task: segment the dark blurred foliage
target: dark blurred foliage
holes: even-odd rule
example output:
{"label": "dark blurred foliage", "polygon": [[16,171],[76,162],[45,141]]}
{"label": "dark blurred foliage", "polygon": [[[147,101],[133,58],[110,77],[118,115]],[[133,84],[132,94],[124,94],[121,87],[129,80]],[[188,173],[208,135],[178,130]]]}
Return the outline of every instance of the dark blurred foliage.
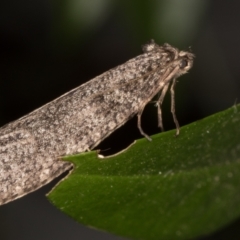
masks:
{"label": "dark blurred foliage", "polygon": [[[191,48],[196,57],[193,69],[189,73],[180,78],[176,88],[176,108],[178,119],[182,126],[232,106],[240,100],[240,69],[238,65],[240,34],[240,5],[239,1],[181,0],[148,1],[72,0],[46,1],[41,0],[29,1],[3,0],[0,5],[0,126],[24,115],[109,69],[123,63],[141,53],[141,45],[145,43],[152,38],[159,44],[167,42],[181,49]],[[80,226],[49,204],[43,195],[55,185],[53,183],[28,196],[0,208],[0,239],[60,239],[120,239],[120,238]],[[136,123],[135,117],[124,126],[115,132],[98,147],[104,155],[116,152],[126,147],[136,139],[141,138]],[[143,128],[149,135],[158,133],[156,108],[150,103],[143,114]],[[169,130],[175,128],[170,112],[170,103],[168,94],[163,107],[163,114],[165,129]],[[205,239],[224,239],[232,231],[235,235],[230,239],[238,239],[239,233],[235,231],[238,221],[232,225]]]}

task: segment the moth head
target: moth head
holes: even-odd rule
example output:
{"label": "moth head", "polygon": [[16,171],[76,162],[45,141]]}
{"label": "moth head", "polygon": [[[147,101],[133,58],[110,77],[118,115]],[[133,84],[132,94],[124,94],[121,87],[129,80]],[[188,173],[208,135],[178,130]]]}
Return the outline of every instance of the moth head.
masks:
{"label": "moth head", "polygon": [[178,63],[180,72],[179,76],[180,75],[187,72],[192,66],[193,64],[194,54],[190,53],[191,52],[180,51],[178,55]]}

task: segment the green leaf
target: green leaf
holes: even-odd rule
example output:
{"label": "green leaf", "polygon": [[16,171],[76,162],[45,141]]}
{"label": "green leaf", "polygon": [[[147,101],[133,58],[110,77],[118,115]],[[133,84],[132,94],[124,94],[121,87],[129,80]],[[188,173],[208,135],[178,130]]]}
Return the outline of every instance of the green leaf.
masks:
{"label": "green leaf", "polygon": [[96,152],[90,152],[65,158],[75,164],[75,168],[69,177],[60,183],[48,196],[53,204],[80,223],[113,233],[122,236],[134,239],[186,239],[193,238],[208,234],[228,224],[240,216],[240,104],[229,109],[202,120],[181,128],[179,137],[174,137],[175,130],[153,136],[151,142],[145,139],[141,139],[120,154],[109,158],[99,159]]}

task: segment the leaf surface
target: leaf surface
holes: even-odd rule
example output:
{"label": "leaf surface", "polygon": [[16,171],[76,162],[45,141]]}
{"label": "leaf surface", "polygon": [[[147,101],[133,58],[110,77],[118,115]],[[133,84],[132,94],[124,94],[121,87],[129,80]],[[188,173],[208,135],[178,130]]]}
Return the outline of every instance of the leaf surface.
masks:
{"label": "leaf surface", "polygon": [[141,139],[120,154],[107,158],[99,159],[96,152],[83,153],[78,155],[65,157],[65,160],[73,162],[75,166],[74,171],[47,196],[53,204],[80,223],[125,237],[133,239],[187,239],[206,235],[228,224],[240,216],[240,104],[231,108],[181,128],[179,137],[174,137],[175,130],[152,136],[152,141]]}

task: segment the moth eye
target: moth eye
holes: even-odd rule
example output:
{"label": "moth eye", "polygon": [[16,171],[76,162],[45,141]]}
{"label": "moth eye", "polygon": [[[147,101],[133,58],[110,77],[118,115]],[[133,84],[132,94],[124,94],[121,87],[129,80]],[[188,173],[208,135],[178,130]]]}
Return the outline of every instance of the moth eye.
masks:
{"label": "moth eye", "polygon": [[188,66],[188,61],[186,59],[182,59],[180,63],[180,68],[183,69],[187,66]]}

